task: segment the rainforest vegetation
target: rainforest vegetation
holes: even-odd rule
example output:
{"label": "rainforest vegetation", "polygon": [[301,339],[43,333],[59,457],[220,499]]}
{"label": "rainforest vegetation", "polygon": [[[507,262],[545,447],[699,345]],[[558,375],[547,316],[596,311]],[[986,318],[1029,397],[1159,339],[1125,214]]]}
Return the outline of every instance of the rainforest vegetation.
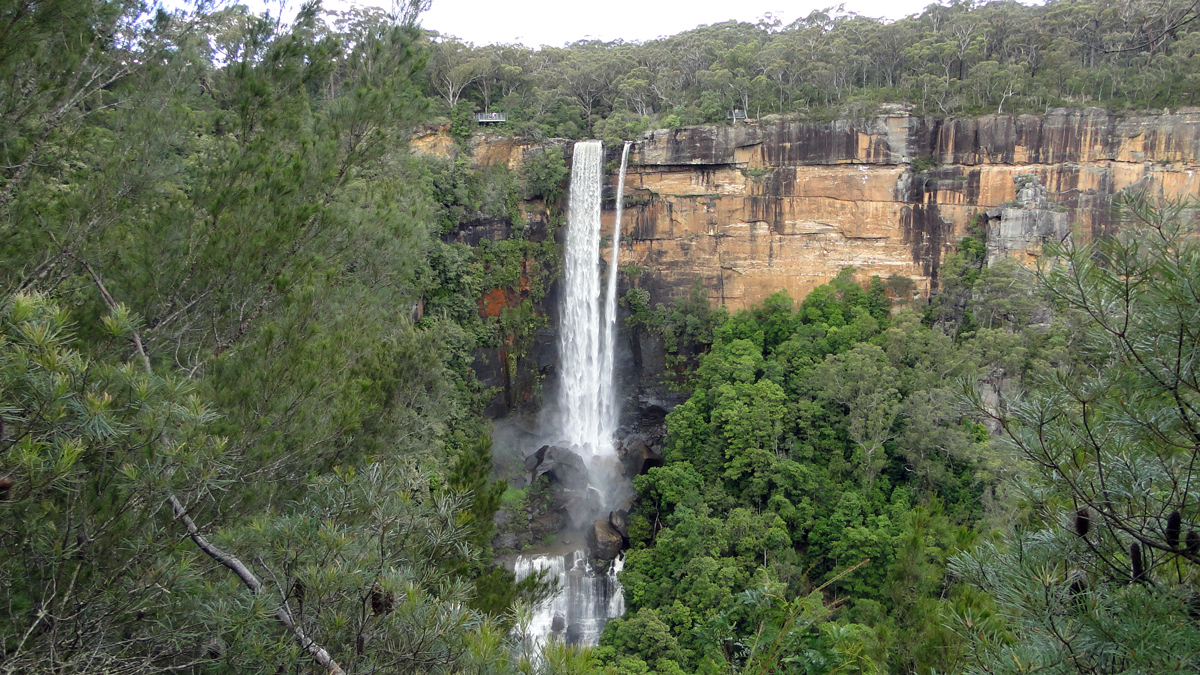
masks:
{"label": "rainforest vegetation", "polygon": [[[942,266],[940,294],[915,300],[909,278],[858,280],[851,270],[797,302],[781,292],[747,312],[711,308],[700,292],[656,305],[635,283],[625,296],[629,330],[660,339],[672,355],[665,383],[689,396],[669,414],[665,463],[638,477],[624,572],[627,616],[609,623],[598,648],[532,650],[519,637],[524,617],[552,589],[537,576],[519,583],[495,559],[492,524],[507,487],[493,476],[492,417],[508,403],[476,374],[478,355],[493,349],[514,373],[545,317],[536,311],[557,275],[566,159],[547,147],[517,170],[469,162],[473,108],[508,112],[506,132],[534,136],[628,138],[644,129],[723,120],[727,109],[833,118],[899,102],[927,114],[968,114],[1097,104],[1121,110],[1190,104],[1200,87],[1196,4],[1060,0],[1029,7],[1009,2],[937,5],[893,24],[829,9],[793,23],[719,24],[645,44],[583,43],[560,49],[466,45],[419,29],[420,3],[331,14],[308,2],[285,21],[238,7],[164,10],[125,0],[0,0],[0,673],[315,672],[344,673],[1025,673],[1193,672],[1200,664],[1196,458],[1200,450],[1199,252],[1190,210],[1128,194],[1119,205],[1123,225],[1111,238],[1048,249],[1044,270],[987,261],[983,231],[963,239]],[[426,123],[449,125],[450,158],[413,154],[409,135]],[[472,239],[469,225],[497,226],[504,236]]]}

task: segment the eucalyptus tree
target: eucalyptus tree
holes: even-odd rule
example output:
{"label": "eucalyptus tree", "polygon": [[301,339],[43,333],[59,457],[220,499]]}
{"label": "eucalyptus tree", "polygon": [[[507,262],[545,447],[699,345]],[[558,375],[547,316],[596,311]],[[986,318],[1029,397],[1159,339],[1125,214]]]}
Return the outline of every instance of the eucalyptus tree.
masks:
{"label": "eucalyptus tree", "polygon": [[453,110],[458,104],[465,90],[485,75],[492,66],[487,56],[476,53],[473,46],[450,36],[437,38],[431,45],[428,75],[431,88],[443,101],[447,110]]}

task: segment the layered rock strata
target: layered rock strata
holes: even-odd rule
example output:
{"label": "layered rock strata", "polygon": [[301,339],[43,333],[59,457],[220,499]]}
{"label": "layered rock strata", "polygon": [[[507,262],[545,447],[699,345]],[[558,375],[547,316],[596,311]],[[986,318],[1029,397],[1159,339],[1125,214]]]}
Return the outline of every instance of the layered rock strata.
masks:
{"label": "layered rock strata", "polygon": [[[1032,265],[1046,240],[1063,236],[1065,227],[1088,238],[1113,228],[1112,196],[1125,189],[1145,189],[1154,197],[1181,198],[1200,194],[1200,109],[1121,117],[1104,109],[1049,109],[1045,115],[995,115],[966,119],[918,117],[898,112],[866,120],[817,123],[777,119],[649,132],[632,147],[625,193],[629,236],[623,237],[623,260],[656,302],[685,293],[699,281],[715,304],[744,308],[783,288],[799,299],[849,265],[862,276],[899,274],[913,278],[922,294],[937,289],[940,262],[975,222],[987,226],[991,257],[1012,256]],[[502,161],[515,168],[529,148],[544,145],[494,135],[477,137],[473,159],[482,165]],[[444,134],[430,133],[416,139],[417,152],[447,154],[450,146]],[[1034,182],[1041,188],[1038,199],[1018,193]]]}
{"label": "layered rock strata", "polygon": [[750,306],[782,288],[798,299],[851,265],[861,276],[898,274],[913,278],[922,294],[937,289],[939,264],[974,223],[987,229],[990,257],[1010,256],[1031,264],[1040,253],[1043,242],[1075,232],[1089,238],[1113,228],[1112,197],[1124,189],[1145,190],[1155,197],[1182,198],[1200,194],[1200,110],[1120,118],[1102,109],[1051,110],[1045,115],[995,115],[972,119],[935,119],[896,114],[863,121],[838,121],[827,124],[781,121],[654,131],[635,145],[626,184],[626,220],[632,227],[621,258],[639,267],[636,283],[649,289],[656,300],[682,294],[699,280],[715,303],[735,309]]}
{"label": "layered rock strata", "polygon": [[[1200,109],[1121,117],[1102,109],[1050,109],[1043,115],[996,115],[967,119],[916,117],[900,111],[865,120],[818,123],[777,119],[649,132],[632,146],[624,194],[625,214],[621,264],[628,267],[621,283],[648,289],[652,302],[666,302],[701,284],[713,304],[740,310],[783,288],[798,300],[851,265],[860,277],[902,275],[914,279],[921,295],[936,289],[942,260],[974,226],[986,235],[990,260],[1008,256],[1035,265],[1044,244],[1076,233],[1088,239],[1114,228],[1113,197],[1123,190],[1146,190],[1151,196],[1180,199],[1200,195]],[[539,332],[514,375],[503,347],[477,354],[476,369],[482,381],[505,392],[488,409],[498,417],[521,406],[538,409],[535,385],[543,375],[553,375],[557,289],[554,285],[537,311],[550,317],[552,326]],[[572,143],[560,138],[537,142],[481,133],[472,140],[473,161],[480,166],[502,163],[516,170],[530,151],[553,145],[569,156]],[[511,223],[480,219],[447,236],[469,244],[512,236]],[[451,156],[456,150],[446,127],[418,134],[413,144],[417,153]],[[558,236],[543,203],[526,204],[527,237]],[[523,293],[493,289],[480,301],[481,312],[494,315],[522,300]],[[631,354],[636,370],[654,375],[663,368],[660,350],[643,346]],[[604,231],[612,227],[616,171],[609,172]],[[609,147],[609,160],[618,161],[621,147]]]}

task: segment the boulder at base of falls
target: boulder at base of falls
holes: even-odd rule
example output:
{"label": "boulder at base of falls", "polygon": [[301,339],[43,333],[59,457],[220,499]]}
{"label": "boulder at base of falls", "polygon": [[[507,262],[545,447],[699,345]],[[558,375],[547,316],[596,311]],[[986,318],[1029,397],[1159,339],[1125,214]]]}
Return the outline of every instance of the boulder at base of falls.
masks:
{"label": "boulder at base of falls", "polygon": [[531,482],[543,475],[548,475],[551,479],[567,489],[576,490],[584,490],[588,487],[589,477],[587,466],[581,457],[569,449],[556,446],[544,446],[525,459],[525,467],[531,471]]}
{"label": "boulder at base of falls", "polygon": [[534,473],[543,461],[546,453],[550,447],[549,445],[544,445],[532,454],[526,457],[524,461],[525,469],[527,471],[531,474],[531,479],[534,477],[535,473]]}
{"label": "boulder at base of falls", "polygon": [[627,512],[623,510],[617,510],[609,513],[609,524],[622,535],[622,537],[628,537],[627,518]]}
{"label": "boulder at base of falls", "polygon": [[598,493],[593,488],[581,491],[571,491],[564,507],[572,528],[581,529],[585,527],[587,523],[602,513],[602,501]]}
{"label": "boulder at base of falls", "polygon": [[664,465],[661,445],[650,446],[642,436],[629,436],[621,445],[618,450],[622,461],[626,468],[627,475],[634,476],[646,473],[650,468]]}
{"label": "boulder at base of falls", "polygon": [[587,542],[592,556],[604,560],[614,560],[620,553],[623,543],[623,536],[606,520],[595,520],[592,526],[587,532]]}

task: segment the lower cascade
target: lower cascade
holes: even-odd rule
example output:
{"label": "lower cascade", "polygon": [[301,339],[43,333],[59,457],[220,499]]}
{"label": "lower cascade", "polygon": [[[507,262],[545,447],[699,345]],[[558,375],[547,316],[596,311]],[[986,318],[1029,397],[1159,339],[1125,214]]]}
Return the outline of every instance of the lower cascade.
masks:
{"label": "lower cascade", "polygon": [[540,571],[558,583],[558,594],[535,608],[525,637],[538,646],[553,638],[581,646],[596,646],[606,621],[624,614],[624,597],[617,575],[622,569],[626,519],[633,495],[630,478],[641,465],[630,467],[630,458],[614,441],[621,411],[615,389],[617,290],[616,268],[620,237],[621,204],[630,143],[624,145],[617,187],[617,206],[606,285],[601,283],[600,249],[604,151],[601,141],[580,141],[574,147],[565,238],[562,309],[559,330],[559,391],[552,444],[545,445],[524,460],[531,483],[546,474],[555,482],[560,507],[566,514],[567,527],[583,536],[587,547],[517,556],[512,566],[518,581]]}
{"label": "lower cascade", "polygon": [[624,596],[616,574],[623,568],[623,559],[619,557],[605,570],[596,571],[588,563],[588,551],[582,548],[562,554],[544,554],[518,557],[514,571],[520,580],[543,569],[548,577],[558,580],[560,591],[553,598],[535,608],[527,632],[537,645],[548,639],[561,639],[568,643],[589,646],[597,644],[605,623],[609,619],[621,616],[624,612]]}

